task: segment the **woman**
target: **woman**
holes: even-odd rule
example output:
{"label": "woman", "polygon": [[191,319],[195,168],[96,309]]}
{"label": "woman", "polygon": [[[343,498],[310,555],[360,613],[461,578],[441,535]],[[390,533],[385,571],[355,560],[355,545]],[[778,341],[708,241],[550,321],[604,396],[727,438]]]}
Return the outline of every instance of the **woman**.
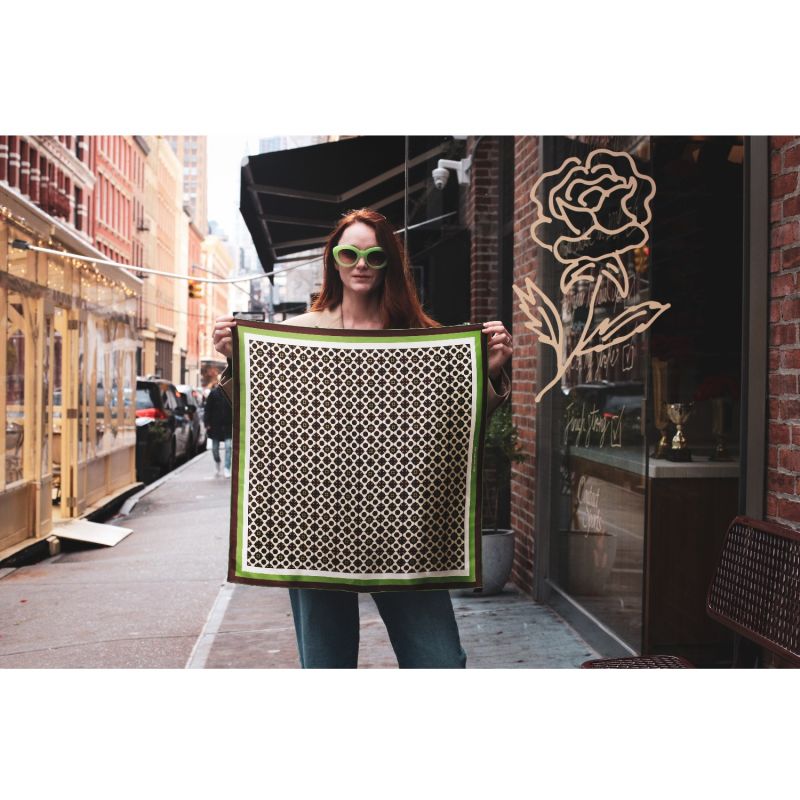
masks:
{"label": "woman", "polygon": [[[402,245],[384,216],[367,208],[346,213],[328,238],[323,255],[324,272],[322,289],[309,312],[285,321],[290,324],[311,327],[353,329],[377,329],[441,327],[421,307]],[[373,598],[384,621],[400,667],[464,668],[466,663],[448,590],[416,590],[372,593]],[[357,667],[359,639],[358,593],[343,590],[289,589],[301,666],[305,668]],[[500,321],[485,322],[482,331],[488,335],[489,414],[509,395],[511,383],[502,368],[512,353],[511,337]],[[217,319],[213,337],[216,350],[231,358],[234,318],[226,315]],[[230,397],[231,377],[229,366],[219,380]]]}
{"label": "woman", "polygon": [[220,443],[224,442],[225,452],[224,476],[227,478],[231,477],[232,452],[232,408],[225,394],[220,386],[216,386],[210,392],[206,401],[203,418],[208,437],[212,439],[212,455],[216,470],[215,477],[219,477],[223,474],[219,449]]}

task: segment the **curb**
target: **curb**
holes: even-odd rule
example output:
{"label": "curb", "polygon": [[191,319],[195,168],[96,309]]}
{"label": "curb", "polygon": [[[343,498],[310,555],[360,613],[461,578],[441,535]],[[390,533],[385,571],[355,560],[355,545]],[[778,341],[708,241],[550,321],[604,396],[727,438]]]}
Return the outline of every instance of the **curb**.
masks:
{"label": "curb", "polygon": [[110,522],[123,519],[130,515],[135,506],[140,500],[172,478],[180,474],[197,461],[206,455],[207,451],[204,450],[180,466],[150,484],[142,490],[131,496],[123,503],[118,513],[108,520]]}

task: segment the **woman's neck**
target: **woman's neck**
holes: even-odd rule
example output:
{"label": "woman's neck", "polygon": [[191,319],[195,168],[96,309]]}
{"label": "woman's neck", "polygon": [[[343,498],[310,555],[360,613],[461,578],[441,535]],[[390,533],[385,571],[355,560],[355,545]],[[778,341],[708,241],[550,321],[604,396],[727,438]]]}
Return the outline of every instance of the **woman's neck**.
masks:
{"label": "woman's neck", "polygon": [[343,327],[350,329],[359,329],[382,328],[383,326],[377,295],[373,293],[366,296],[345,291],[340,308]]}

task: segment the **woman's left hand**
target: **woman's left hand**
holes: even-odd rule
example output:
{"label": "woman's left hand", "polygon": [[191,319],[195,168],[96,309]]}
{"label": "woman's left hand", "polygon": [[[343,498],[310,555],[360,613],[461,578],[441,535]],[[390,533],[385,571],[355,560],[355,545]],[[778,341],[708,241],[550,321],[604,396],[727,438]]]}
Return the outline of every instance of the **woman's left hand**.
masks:
{"label": "woman's left hand", "polygon": [[505,328],[502,321],[489,321],[483,323],[483,332],[488,336],[488,369],[490,378],[495,379],[499,376],[502,367],[510,357],[513,351],[512,338],[510,334]]}

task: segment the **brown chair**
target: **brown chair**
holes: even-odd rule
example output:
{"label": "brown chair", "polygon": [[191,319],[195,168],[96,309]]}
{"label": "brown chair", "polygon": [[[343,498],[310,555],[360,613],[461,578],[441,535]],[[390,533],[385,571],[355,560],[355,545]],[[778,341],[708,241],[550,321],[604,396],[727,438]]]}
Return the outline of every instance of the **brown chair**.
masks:
{"label": "brown chair", "polygon": [[[758,520],[738,515],[729,526],[723,545],[719,564],[708,592],[706,609],[709,616],[737,633],[733,661],[733,667],[756,666],[760,664],[761,648],[765,648],[792,666],[800,666],[800,532],[776,523]],[[643,655],[628,658],[596,659],[582,663],[581,668],[686,668],[694,665],[678,656]]]}

